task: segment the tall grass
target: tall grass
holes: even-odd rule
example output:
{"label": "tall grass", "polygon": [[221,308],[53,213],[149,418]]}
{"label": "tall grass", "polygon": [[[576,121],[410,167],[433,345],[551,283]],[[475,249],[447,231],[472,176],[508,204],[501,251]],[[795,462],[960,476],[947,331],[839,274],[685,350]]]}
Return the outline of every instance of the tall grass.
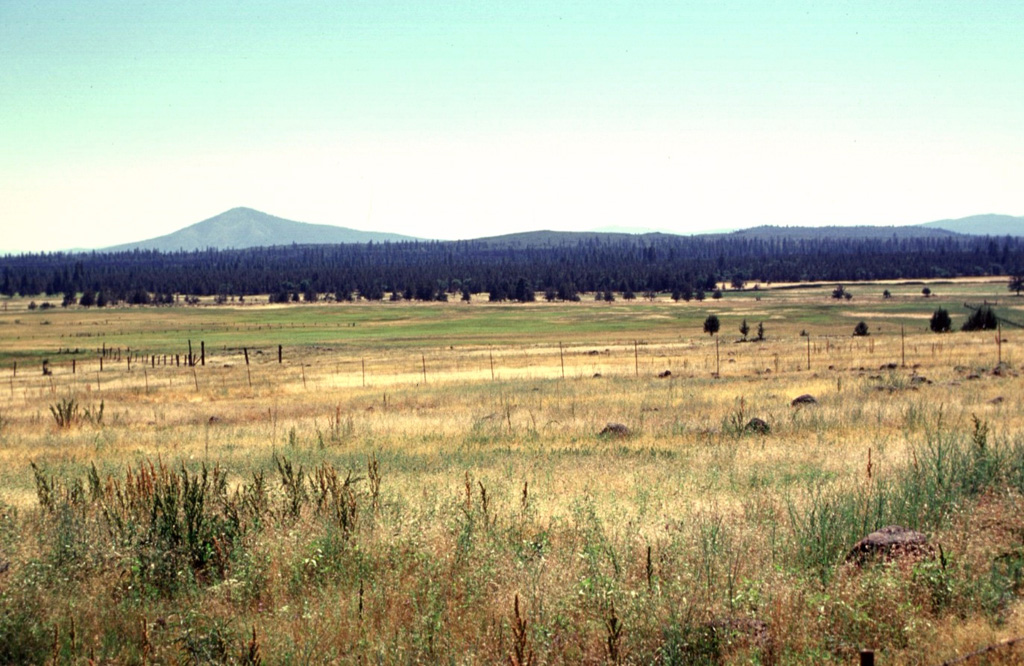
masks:
{"label": "tall grass", "polygon": [[[530,484],[517,488],[466,472],[450,496],[414,509],[402,495],[380,491],[387,473],[375,455],[345,472],[324,461],[307,468],[277,453],[268,461],[277,478],[270,483],[259,469],[245,477],[220,467],[148,461],[105,476],[92,466],[83,478],[52,475],[34,464],[39,512],[7,519],[7,535],[36,531],[38,548],[8,575],[0,607],[0,654],[14,661],[50,659],[56,630],[61,655],[121,660],[177,654],[196,661],[293,660],[315,639],[315,659],[327,661],[358,656],[379,661],[508,661],[518,664],[558,661],[606,661],[610,663],[716,663],[741,656],[770,663],[787,654],[843,659],[852,645],[881,636],[909,646],[910,635],[886,621],[867,627],[849,604],[894,613],[888,598],[874,597],[868,581],[899,574],[882,568],[853,586],[842,560],[853,543],[866,533],[891,522],[940,533],[961,509],[992,492],[1024,492],[1024,441],[992,437],[985,422],[977,419],[971,432],[958,433],[938,424],[913,446],[906,465],[883,476],[851,484],[816,485],[783,499],[783,511],[752,501],[741,516],[714,506],[685,517],[665,534],[638,541],[629,528],[630,514],[602,511],[591,497],[578,497],[564,520],[539,516]],[[940,563],[924,562],[913,569],[908,585],[938,613],[949,612],[953,599],[968,600],[984,612],[1002,612],[1024,581],[1024,558],[1002,557],[987,569],[982,582],[949,564],[945,550]],[[122,600],[113,612],[68,607],[78,626],[125,632],[138,638],[120,645],[70,638],[57,610],[45,604],[86,592]],[[816,611],[828,628],[811,641],[797,626]],[[154,619],[181,605],[192,609],[172,622]],[[283,619],[297,634],[270,630]],[[140,614],[148,626],[143,637],[136,629]],[[788,593],[773,589],[785,579]],[[781,537],[765,538],[768,526]]]}

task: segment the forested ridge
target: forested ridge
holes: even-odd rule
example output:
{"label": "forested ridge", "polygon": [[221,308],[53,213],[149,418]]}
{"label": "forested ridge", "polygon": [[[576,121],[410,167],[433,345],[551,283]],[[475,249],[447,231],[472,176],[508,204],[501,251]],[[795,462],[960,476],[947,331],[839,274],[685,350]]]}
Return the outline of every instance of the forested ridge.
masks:
{"label": "forested ridge", "polygon": [[685,295],[723,283],[818,281],[840,282],[857,280],[935,278],[1019,273],[1024,263],[1024,239],[1015,237],[876,238],[872,239],[753,237],[737,234],[689,237],[653,234],[641,236],[590,237],[553,246],[513,246],[492,241],[413,242],[294,246],[164,253],[155,251],[25,254],[1,258],[0,294],[64,296],[66,304],[84,297],[86,306],[116,302],[170,302],[172,294],[232,297],[271,294],[272,300],[310,300],[330,296],[338,299],[400,297],[424,300],[447,298],[447,293],[488,293],[493,300],[574,299],[582,292],[670,292]]}

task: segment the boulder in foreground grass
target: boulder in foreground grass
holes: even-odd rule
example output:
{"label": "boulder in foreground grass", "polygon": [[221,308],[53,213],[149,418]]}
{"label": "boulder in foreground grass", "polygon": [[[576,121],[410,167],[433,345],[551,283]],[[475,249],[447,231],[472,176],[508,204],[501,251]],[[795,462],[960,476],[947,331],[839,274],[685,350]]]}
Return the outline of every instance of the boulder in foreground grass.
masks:
{"label": "boulder in foreground grass", "polygon": [[895,559],[908,556],[920,556],[928,554],[930,550],[927,535],[898,525],[890,525],[871,533],[859,541],[851,550],[845,560],[850,563],[863,564],[874,559]]}
{"label": "boulder in foreground grass", "polygon": [[600,431],[599,435],[607,437],[626,437],[631,434],[631,430],[625,425],[621,423],[610,422]]}
{"label": "boulder in foreground grass", "polygon": [[809,394],[804,394],[797,397],[791,402],[791,406],[813,405],[818,403],[817,399],[813,396]]}

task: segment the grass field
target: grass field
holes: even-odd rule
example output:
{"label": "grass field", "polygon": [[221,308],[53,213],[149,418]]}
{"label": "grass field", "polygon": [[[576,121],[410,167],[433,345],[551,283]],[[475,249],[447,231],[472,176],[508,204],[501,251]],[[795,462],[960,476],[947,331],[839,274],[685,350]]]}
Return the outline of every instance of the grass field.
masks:
{"label": "grass field", "polygon": [[[958,329],[969,303],[994,302],[1001,317],[1024,323],[1024,301],[1007,293],[1005,280],[968,280],[921,283],[851,284],[852,300],[831,299],[832,285],[764,285],[701,303],[670,300],[526,304],[378,303],[29,310],[30,298],[5,301],[0,312],[0,568],[0,662],[111,663],[722,663],[853,663],[860,648],[876,649],[879,663],[935,664],[1024,633],[1024,389],[1020,376],[1024,331],[931,334],[927,321],[936,307],[948,308]],[[926,532],[933,547],[924,556],[853,566],[843,559],[860,536],[894,522]],[[1004,647],[973,663],[1018,663],[1024,652]],[[738,328],[745,318],[753,336],[763,322],[765,340],[741,342]],[[718,337],[701,331],[711,313],[722,319]],[[771,425],[767,435],[744,428],[754,416]],[[599,434],[612,422],[628,426],[625,437]],[[187,365],[189,340],[194,354],[205,348],[205,364]],[[816,396],[816,406],[790,406],[802,393]],[[870,336],[851,336],[859,320],[868,324]]]}

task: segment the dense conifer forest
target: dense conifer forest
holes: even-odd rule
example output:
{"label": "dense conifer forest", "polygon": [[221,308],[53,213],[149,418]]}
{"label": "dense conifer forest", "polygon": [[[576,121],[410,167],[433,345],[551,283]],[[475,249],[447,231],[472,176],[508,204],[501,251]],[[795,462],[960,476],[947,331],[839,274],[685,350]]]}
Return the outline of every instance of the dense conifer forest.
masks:
{"label": "dense conifer forest", "polygon": [[25,254],[0,258],[0,294],[63,296],[64,304],[95,306],[116,303],[168,303],[185,296],[219,296],[222,300],[268,293],[273,301],[336,300],[397,298],[434,300],[488,293],[491,300],[575,300],[581,292],[620,293],[628,299],[665,291],[685,300],[725,283],[740,288],[751,283],[933,278],[1019,274],[1024,266],[1024,239],[1016,237],[834,238],[753,237],[740,234],[689,237],[654,234],[639,236],[589,236],[561,244],[525,245],[491,240],[296,246],[166,253],[152,251]]}

